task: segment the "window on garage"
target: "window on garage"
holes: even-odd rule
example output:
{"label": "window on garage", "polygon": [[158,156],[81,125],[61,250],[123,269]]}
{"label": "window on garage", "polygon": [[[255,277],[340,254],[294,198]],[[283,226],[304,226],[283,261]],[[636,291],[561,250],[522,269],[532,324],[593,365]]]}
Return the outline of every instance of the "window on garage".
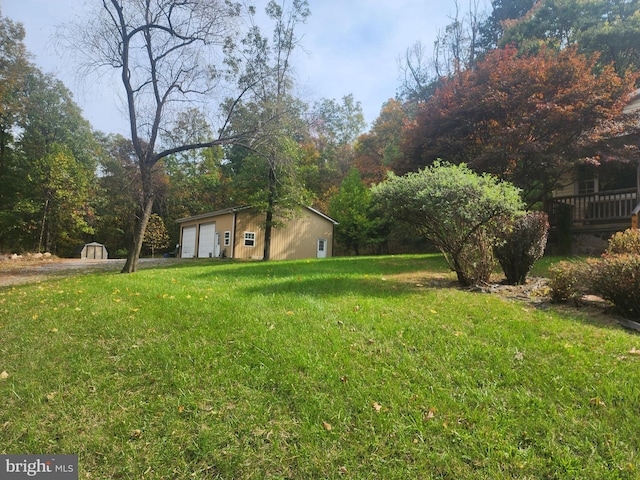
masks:
{"label": "window on garage", "polygon": [[253,232],[245,232],[244,235],[244,246],[247,247],[255,247],[255,233]]}

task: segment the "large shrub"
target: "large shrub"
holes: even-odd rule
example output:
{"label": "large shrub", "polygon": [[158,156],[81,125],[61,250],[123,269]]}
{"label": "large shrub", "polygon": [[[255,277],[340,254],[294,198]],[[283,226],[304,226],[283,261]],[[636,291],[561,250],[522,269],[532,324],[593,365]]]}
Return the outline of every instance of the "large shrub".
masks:
{"label": "large shrub", "polygon": [[488,174],[478,175],[463,165],[454,165],[437,162],[430,167],[401,177],[392,175],[384,182],[373,187],[374,198],[392,218],[405,222],[417,228],[420,233],[443,253],[452,270],[456,272],[459,282],[465,286],[487,282],[493,266],[492,249],[486,247],[492,245],[496,221],[501,218],[513,216],[523,208],[519,190],[509,183],[501,182]]}
{"label": "large shrub", "polygon": [[606,255],[631,254],[640,255],[640,229],[630,228],[624,231],[615,234],[608,240],[608,247],[606,251]]}
{"label": "large shrub", "polygon": [[577,301],[584,295],[588,293],[591,282],[590,266],[587,262],[581,261],[561,261],[549,268],[552,300],[556,302],[562,302],[570,300]]}
{"label": "large shrub", "polygon": [[543,256],[547,241],[549,228],[548,215],[543,212],[530,212],[516,216],[511,220],[505,218],[504,238],[495,244],[494,253],[503,270],[508,283],[512,285],[520,285],[525,283],[528,274],[536,261]]}
{"label": "large shrub", "polygon": [[585,262],[561,262],[550,269],[552,294],[554,300],[562,301],[570,299],[578,299],[587,293],[594,293],[612,303],[621,315],[631,319],[640,320],[640,314],[640,263],[640,233],[632,228],[613,236],[609,241],[609,245],[604,255],[598,259],[590,259]]}
{"label": "large shrub", "polygon": [[640,255],[634,254],[610,255],[605,254],[601,259],[591,264],[591,282],[595,292],[614,305],[621,315],[636,320],[640,320]]}

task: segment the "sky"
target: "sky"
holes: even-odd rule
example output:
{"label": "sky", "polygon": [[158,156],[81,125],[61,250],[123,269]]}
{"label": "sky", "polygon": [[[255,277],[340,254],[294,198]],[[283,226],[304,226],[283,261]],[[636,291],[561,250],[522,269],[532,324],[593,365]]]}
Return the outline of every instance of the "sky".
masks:
{"label": "sky", "polygon": [[[312,103],[324,98],[338,101],[352,93],[355,100],[360,102],[369,127],[377,117],[383,104],[395,95],[400,84],[398,59],[410,47],[418,41],[431,48],[439,31],[446,27],[455,13],[455,0],[309,0],[311,16],[298,30],[303,49],[296,57],[295,69],[299,86],[305,101]],[[82,79],[74,66],[56,51],[53,41],[58,28],[73,19],[82,18],[87,0],[0,0],[0,10],[3,16],[24,25],[26,32],[25,44],[32,57],[33,63],[42,71],[58,78],[73,92],[75,100],[94,129],[107,133],[128,134],[127,123],[120,98],[120,86],[116,81],[104,82]],[[265,5],[268,0],[256,0],[256,4]]]}

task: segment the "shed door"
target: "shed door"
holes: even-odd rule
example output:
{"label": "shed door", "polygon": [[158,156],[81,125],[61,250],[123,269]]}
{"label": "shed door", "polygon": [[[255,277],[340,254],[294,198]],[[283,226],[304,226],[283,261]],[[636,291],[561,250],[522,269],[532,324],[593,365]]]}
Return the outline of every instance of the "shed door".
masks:
{"label": "shed door", "polygon": [[325,239],[318,239],[317,242],[317,258],[326,258],[327,256],[327,240]]}
{"label": "shed door", "polygon": [[215,223],[206,224],[200,225],[199,245],[198,250],[198,258],[212,258],[216,256],[216,236]]}
{"label": "shed door", "polygon": [[195,255],[196,231],[196,226],[190,227],[184,227],[182,235],[182,249],[181,258],[193,258]]}

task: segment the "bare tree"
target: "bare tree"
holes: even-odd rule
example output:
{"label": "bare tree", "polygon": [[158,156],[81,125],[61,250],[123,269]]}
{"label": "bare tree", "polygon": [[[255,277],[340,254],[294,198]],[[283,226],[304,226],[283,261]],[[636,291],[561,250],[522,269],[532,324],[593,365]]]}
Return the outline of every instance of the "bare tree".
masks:
{"label": "bare tree", "polygon": [[[240,98],[248,94],[259,79],[244,78],[240,89],[232,62],[227,61],[234,50],[246,19],[255,12],[253,8],[245,10],[242,5],[226,0],[102,0],[90,21],[76,24],[68,39],[84,57],[83,66],[89,70],[98,71],[108,68],[118,71],[123,87],[132,140],[142,180],[142,196],[136,220],[134,240],[123,269],[124,274],[136,271],[144,234],[154,203],[154,193],[150,170],[162,158],[181,152],[238,142],[255,134],[256,128],[252,126],[244,132],[229,134],[226,127]],[[160,139],[162,133],[170,131],[179,111],[186,105],[191,106],[198,102],[203,109],[219,112],[219,134],[207,141],[194,141],[163,148]],[[265,74],[256,70],[255,75]]]}
{"label": "bare tree", "polygon": [[469,0],[469,8],[467,13],[462,15],[459,0],[454,0],[455,13],[449,19],[451,23],[438,32],[432,51],[432,57],[428,57],[429,52],[422,42],[417,42],[406,50],[405,55],[398,60],[401,84],[399,93],[404,100],[411,104],[427,101],[433,94],[441,79],[453,76],[464,70],[474,67],[480,53],[479,42],[480,31],[482,20],[486,15],[480,12],[480,0]]}

